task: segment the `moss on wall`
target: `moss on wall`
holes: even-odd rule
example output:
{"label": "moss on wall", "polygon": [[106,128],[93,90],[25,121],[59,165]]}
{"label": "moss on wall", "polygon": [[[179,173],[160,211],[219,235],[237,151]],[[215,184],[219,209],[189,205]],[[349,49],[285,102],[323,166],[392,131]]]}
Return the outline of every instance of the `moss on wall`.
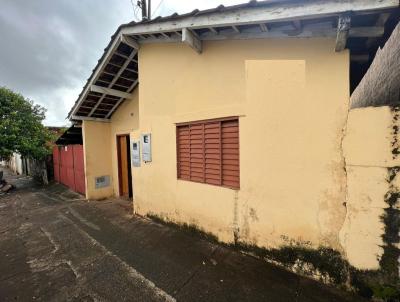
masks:
{"label": "moss on wall", "polygon": [[[370,283],[374,297],[392,299],[388,301],[400,301],[400,289],[399,266],[400,250],[398,246],[400,239],[399,233],[400,229],[400,212],[398,208],[399,204],[400,193],[394,183],[397,176],[400,171],[400,167],[393,167],[388,169],[388,174],[387,181],[389,184],[389,190],[385,197],[385,202],[388,206],[381,218],[384,224],[384,233],[382,237],[384,243],[383,250],[383,254],[380,259],[380,270],[373,273],[369,272],[365,281]],[[397,118],[398,107],[397,106],[394,116]],[[394,136],[397,136],[397,129],[396,127]],[[372,281],[378,281],[372,285]]]}
{"label": "moss on wall", "polygon": [[400,117],[400,107],[396,107],[398,106],[394,107],[391,107],[392,115],[393,116],[392,121],[392,139],[391,143],[392,149],[392,158],[394,159],[398,158],[397,157],[400,153],[400,147],[398,139],[399,125],[398,127],[397,123]]}
{"label": "moss on wall", "polygon": [[276,263],[282,265],[286,268],[297,273],[318,279],[325,283],[332,283],[338,285],[346,284],[348,278],[349,266],[348,262],[343,260],[341,255],[339,252],[327,247],[320,247],[316,249],[309,246],[298,243],[287,245],[277,248],[268,249],[242,243],[240,243],[236,246],[241,250],[249,252],[266,260],[267,261]]}
{"label": "moss on wall", "polygon": [[209,232],[207,232],[201,229],[196,225],[192,223],[181,223],[179,224],[169,220],[165,217],[152,213],[150,213],[145,216],[156,222],[174,228],[178,229],[184,232],[195,236],[201,238],[205,239],[209,241],[217,243],[219,242],[217,236]]}

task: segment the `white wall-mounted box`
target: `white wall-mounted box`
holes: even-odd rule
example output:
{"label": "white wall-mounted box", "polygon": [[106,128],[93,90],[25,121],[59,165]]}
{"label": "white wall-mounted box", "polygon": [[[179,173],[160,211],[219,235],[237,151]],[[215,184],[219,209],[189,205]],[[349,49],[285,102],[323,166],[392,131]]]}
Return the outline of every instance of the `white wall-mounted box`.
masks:
{"label": "white wall-mounted box", "polygon": [[132,165],[135,167],[140,167],[141,163],[140,154],[140,141],[138,140],[132,140]]}
{"label": "white wall-mounted box", "polygon": [[147,133],[148,134],[142,134],[141,138],[142,140],[142,158],[144,162],[150,162],[152,161],[151,146],[151,134]]}

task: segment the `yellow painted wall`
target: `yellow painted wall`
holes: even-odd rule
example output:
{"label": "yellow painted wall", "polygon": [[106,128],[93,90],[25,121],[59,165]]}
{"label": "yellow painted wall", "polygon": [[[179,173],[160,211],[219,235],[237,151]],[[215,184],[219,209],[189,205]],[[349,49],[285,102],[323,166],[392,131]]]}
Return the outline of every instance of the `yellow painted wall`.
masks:
{"label": "yellow painted wall", "polygon": [[346,158],[347,182],[347,214],[340,236],[341,242],[347,257],[352,264],[359,268],[366,269],[377,269],[379,265],[379,257],[382,256],[384,243],[382,239],[384,232],[384,225],[382,219],[384,209],[390,207],[385,201],[388,192],[399,192],[400,188],[399,175],[390,180],[388,168],[397,167],[400,163],[400,159],[398,155],[392,153],[393,149],[398,147],[400,140],[399,134],[394,131],[394,126],[400,127],[400,121],[397,113],[385,105],[384,107],[372,107],[352,109],[349,114],[346,134],[343,145],[344,153]]}
{"label": "yellow painted wall", "polygon": [[[136,89],[133,94],[133,99],[124,101],[113,115],[110,123],[90,121],[84,121],[82,129],[84,144],[84,151],[86,182],[86,199],[100,199],[112,196],[119,196],[118,179],[118,173],[117,144],[116,146],[117,135],[126,134],[131,134],[139,125],[138,97],[139,89]],[[106,188],[95,189],[95,178],[104,175],[110,176],[110,186]]]}
{"label": "yellow painted wall", "polygon": [[395,112],[387,105],[382,107],[369,107],[356,109],[352,109],[349,115],[349,119],[347,127],[346,139],[344,142],[344,148],[347,164],[355,166],[374,166],[387,167],[400,166],[400,156],[393,157],[392,149],[398,146],[392,146],[392,142],[396,140],[400,143],[400,133],[396,135],[393,131],[393,126],[400,123],[399,118],[394,121]]}
{"label": "yellow painted wall", "polygon": [[84,152],[85,177],[86,187],[86,199],[99,199],[107,197],[113,194],[112,186],[96,189],[95,186],[95,178],[102,176],[110,176],[110,180],[112,183],[111,173],[112,161],[110,143],[111,145],[110,136],[110,132],[111,124],[109,123],[90,121],[83,121],[82,128]]}
{"label": "yellow painted wall", "polygon": [[[193,223],[205,230],[216,234],[220,240],[232,242],[237,229],[241,241],[269,247],[284,244],[286,238],[302,241],[311,241],[313,245],[325,244],[340,249],[339,232],[345,219],[346,209],[344,205],[346,183],[341,145],[347,114],[349,99],[349,55],[347,51],[334,53],[334,39],[268,39],[249,41],[223,41],[205,42],[203,54],[199,55],[184,44],[147,44],[142,46],[139,52],[140,99],[139,110],[140,128],[131,135],[138,139],[140,134],[148,132],[152,134],[153,161],[132,170],[135,196],[134,205],[136,212],[143,215],[152,213],[179,223]],[[241,188],[237,191],[221,187],[178,180],[176,174],[176,154],[175,123],[223,117],[240,116],[240,164]]]}
{"label": "yellow painted wall", "polygon": [[[342,252],[354,266],[364,269],[378,268],[384,229],[381,218],[385,208],[385,195],[390,190],[400,190],[400,180],[398,176],[388,183],[388,168],[400,165],[399,156],[392,153],[394,148],[399,148],[400,137],[392,128],[400,123],[399,114],[387,107],[354,109],[349,112],[349,52],[333,52],[335,41],[330,39],[269,39],[250,41],[226,41],[204,42],[204,53],[199,55],[184,44],[145,44],[139,50],[140,92],[137,88],[133,99],[125,102],[114,114],[110,123],[83,122],[88,198],[102,198],[118,194],[118,179],[116,145],[116,135],[130,133],[131,138],[139,139],[142,133],[152,133],[152,162],[133,169],[134,211],[142,215],[153,214],[178,223],[190,223],[216,235],[221,241],[232,242],[236,232],[240,241],[267,247],[276,247],[293,240],[299,242],[330,246]],[[176,123],[224,117],[240,116],[240,190],[178,180],[176,168]],[[111,175],[112,183],[108,189],[94,190],[94,176]]]}

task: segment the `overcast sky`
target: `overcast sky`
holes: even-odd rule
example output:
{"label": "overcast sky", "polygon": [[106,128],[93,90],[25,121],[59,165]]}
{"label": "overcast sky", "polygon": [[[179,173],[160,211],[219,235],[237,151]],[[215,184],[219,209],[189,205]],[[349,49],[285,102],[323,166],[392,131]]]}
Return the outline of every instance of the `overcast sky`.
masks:
{"label": "overcast sky", "polygon": [[[47,108],[46,125],[67,125],[66,115],[75,101],[108,43],[111,36],[120,24],[134,20],[135,16],[131,0],[1,0],[0,21],[0,86],[5,86],[31,99]],[[203,9],[217,6],[221,4],[228,5],[240,3],[247,0],[162,0],[152,0],[152,8],[155,15],[168,15],[174,12],[183,13],[191,11],[196,8]]]}

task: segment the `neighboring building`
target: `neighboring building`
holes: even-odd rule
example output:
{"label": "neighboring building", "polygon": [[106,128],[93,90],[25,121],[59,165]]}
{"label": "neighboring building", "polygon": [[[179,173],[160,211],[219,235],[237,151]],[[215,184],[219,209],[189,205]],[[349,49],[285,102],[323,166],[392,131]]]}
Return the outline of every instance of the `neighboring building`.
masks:
{"label": "neighboring building", "polygon": [[[27,175],[36,177],[45,183],[49,180],[53,179],[53,174],[52,159],[50,155],[44,160],[37,160],[21,156],[19,153],[15,152],[13,154],[5,164],[16,174],[21,175]],[[47,126],[46,128],[56,137],[64,131],[63,127]],[[47,142],[49,147],[52,147],[55,143],[52,141]]]}
{"label": "neighboring building", "polygon": [[27,168],[27,160],[23,160],[23,159],[20,154],[14,152],[10,159],[7,161],[7,165],[14,173],[19,175],[24,174],[29,174],[29,172]]}
{"label": "neighboring building", "polygon": [[[169,221],[192,224],[215,235],[223,242],[240,242],[269,248],[282,246],[290,241],[313,246],[329,246],[346,256],[352,243],[347,238],[353,238],[361,252],[356,256],[348,256],[349,262],[359,268],[372,269],[378,266],[380,230],[353,230],[352,225],[365,225],[367,218],[350,217],[346,206],[348,187],[345,159],[342,146],[349,111],[350,93],[359,82],[372,59],[379,44],[384,42],[390,34],[397,20],[392,11],[400,4],[395,0],[303,1],[281,1],[249,2],[229,8],[223,7],[122,25],[116,32],[70,113],[69,118],[75,122],[82,121],[86,194],[87,199],[100,199],[112,196],[124,196],[133,198],[134,212],[143,215],[155,215]],[[376,219],[379,214],[371,210],[369,219]]]}

